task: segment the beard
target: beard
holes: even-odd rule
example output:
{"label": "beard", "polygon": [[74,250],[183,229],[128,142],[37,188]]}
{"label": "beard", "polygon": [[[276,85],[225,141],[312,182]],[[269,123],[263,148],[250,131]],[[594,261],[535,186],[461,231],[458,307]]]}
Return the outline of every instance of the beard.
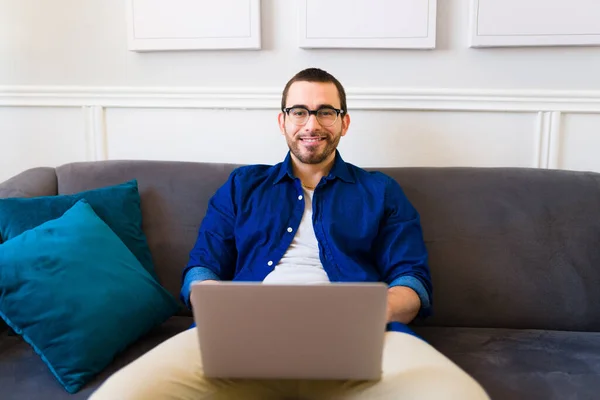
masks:
{"label": "beard", "polygon": [[[340,141],[342,134],[342,130],[333,135],[328,132],[321,133],[319,132],[315,132],[303,134],[298,133],[294,136],[290,135],[286,128],[285,132],[286,141],[289,149],[294,156],[301,162],[305,164],[319,164],[326,160],[336,149]],[[322,141],[318,145],[312,146],[305,146],[300,137],[323,137]]]}

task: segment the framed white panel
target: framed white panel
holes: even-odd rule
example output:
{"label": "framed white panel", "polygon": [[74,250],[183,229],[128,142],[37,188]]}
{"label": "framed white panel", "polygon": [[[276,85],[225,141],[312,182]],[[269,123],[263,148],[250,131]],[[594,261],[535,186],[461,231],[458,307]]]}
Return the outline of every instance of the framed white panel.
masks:
{"label": "framed white panel", "polygon": [[42,166],[54,167],[66,163],[87,160],[88,150],[89,145],[86,140],[84,114],[81,108],[45,107],[0,107],[0,124],[2,156],[0,158],[0,182],[5,180],[27,169]]}
{"label": "framed white panel", "polygon": [[138,159],[238,163],[276,163],[282,160],[287,150],[285,139],[280,133],[277,123],[277,110],[204,109],[170,108],[106,108],[107,159]]}
{"label": "framed white panel", "polygon": [[540,46],[593,45],[600,45],[600,1],[595,0],[471,0],[471,14],[470,47],[479,47]]}
{"label": "framed white panel", "polygon": [[563,114],[562,119],[562,129],[557,143],[558,151],[558,158],[555,167],[561,169],[600,172],[600,157],[598,156],[600,147],[600,114]]}
{"label": "framed white panel", "polygon": [[128,40],[129,50],[138,51],[197,50],[216,49],[261,49],[260,0],[127,0]]}
{"label": "framed white panel", "polygon": [[436,20],[437,0],[298,0],[299,8],[299,46],[303,48],[376,48],[407,49],[411,48],[430,49],[435,48],[436,40]]}
{"label": "framed white panel", "polygon": [[538,163],[537,156],[539,143],[536,134],[537,113],[436,111],[368,111],[359,110],[351,113],[352,121],[348,133],[340,142],[340,149],[346,161],[354,163],[362,167],[431,167],[463,166],[468,167],[536,167]]}

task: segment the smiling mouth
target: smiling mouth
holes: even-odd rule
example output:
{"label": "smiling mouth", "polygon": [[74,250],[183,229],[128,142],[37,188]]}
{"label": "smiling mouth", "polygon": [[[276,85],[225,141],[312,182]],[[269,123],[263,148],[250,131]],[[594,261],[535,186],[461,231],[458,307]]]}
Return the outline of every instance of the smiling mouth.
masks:
{"label": "smiling mouth", "polygon": [[305,138],[300,138],[301,141],[307,144],[311,144],[320,142],[326,139],[322,137],[307,137]]}

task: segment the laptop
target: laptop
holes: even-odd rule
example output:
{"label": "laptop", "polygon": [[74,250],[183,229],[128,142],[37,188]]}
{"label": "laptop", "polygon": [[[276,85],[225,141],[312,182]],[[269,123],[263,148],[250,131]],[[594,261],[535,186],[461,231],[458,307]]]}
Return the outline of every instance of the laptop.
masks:
{"label": "laptop", "polygon": [[386,321],[387,287],[384,283],[337,283],[312,285],[292,284],[264,284],[257,282],[227,282],[212,285],[196,283],[192,285],[191,302],[197,327],[202,362],[205,376],[211,378],[374,380],[380,379],[382,371],[382,360]]}

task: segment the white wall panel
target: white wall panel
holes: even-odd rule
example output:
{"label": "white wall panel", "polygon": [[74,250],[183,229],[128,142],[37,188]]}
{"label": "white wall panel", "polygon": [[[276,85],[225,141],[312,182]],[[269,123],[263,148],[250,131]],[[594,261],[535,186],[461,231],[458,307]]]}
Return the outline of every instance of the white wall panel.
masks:
{"label": "white wall panel", "polygon": [[106,112],[107,146],[108,159],[148,159],[217,162],[244,163],[273,163],[279,161],[286,150],[285,139],[280,133],[277,123],[277,111],[257,110],[174,109],[162,109],[108,108]]}
{"label": "white wall panel", "polygon": [[561,169],[579,170],[583,170],[600,172],[600,114],[566,114],[562,116],[562,128],[559,139],[557,167]]}
{"label": "white wall panel", "polygon": [[358,111],[351,114],[352,121],[350,130],[340,147],[349,159],[361,165],[377,167],[390,166],[470,166],[493,167],[505,166],[526,167],[536,166],[536,115],[532,113],[449,112],[422,111],[406,112],[383,111],[375,112]]}
{"label": "white wall panel", "polygon": [[0,107],[0,182],[26,169],[41,166],[47,166],[54,167],[68,162],[85,160],[88,154],[88,145],[86,136],[83,112],[81,108],[39,107]]}

